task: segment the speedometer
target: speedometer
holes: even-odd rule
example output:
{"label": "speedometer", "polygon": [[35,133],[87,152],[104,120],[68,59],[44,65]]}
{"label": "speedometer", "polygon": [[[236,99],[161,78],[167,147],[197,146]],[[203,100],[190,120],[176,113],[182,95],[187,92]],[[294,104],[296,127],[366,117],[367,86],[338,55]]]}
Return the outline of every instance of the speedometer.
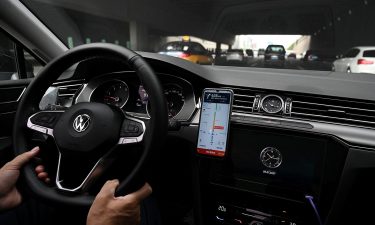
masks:
{"label": "speedometer", "polygon": [[104,103],[122,108],[126,103],[129,97],[129,89],[126,83],[122,81],[118,80],[112,80],[103,84],[93,91],[90,101],[95,102],[99,102]]}
{"label": "speedometer", "polygon": [[[165,85],[164,86],[164,94],[167,102],[168,112],[168,117],[171,118],[175,117],[182,109],[185,102],[185,96],[183,92],[183,90],[179,85],[175,84],[167,84]],[[147,112],[151,111],[150,110],[151,105],[147,103]]]}
{"label": "speedometer", "polygon": [[172,118],[176,116],[181,110],[183,106],[185,101],[185,97],[183,93],[183,91],[181,87],[175,84],[166,84],[164,88],[164,93],[167,101],[168,109],[168,114],[169,118]]}

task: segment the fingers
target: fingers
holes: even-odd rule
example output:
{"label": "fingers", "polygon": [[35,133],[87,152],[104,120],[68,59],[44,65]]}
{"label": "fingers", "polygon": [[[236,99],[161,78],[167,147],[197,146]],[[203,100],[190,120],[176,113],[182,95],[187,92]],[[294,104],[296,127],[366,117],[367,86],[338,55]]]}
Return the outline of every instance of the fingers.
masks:
{"label": "fingers", "polygon": [[38,174],[43,173],[41,172],[45,172],[45,169],[43,165],[39,165],[35,168],[35,172]]}
{"label": "fingers", "polygon": [[122,197],[118,197],[121,198],[123,198],[132,199],[133,201],[140,202],[146,198],[150,195],[151,195],[152,191],[152,190],[151,186],[147,183],[145,183],[145,185],[141,188],[135,192],[134,192]]}
{"label": "fingers", "polygon": [[114,197],[115,191],[118,185],[119,185],[119,182],[116,178],[115,180],[111,180],[106,182],[103,186],[101,190],[98,194],[97,196],[106,198],[109,197]]}
{"label": "fingers", "polygon": [[49,175],[46,171],[45,173],[45,167],[42,165],[38,165],[35,169],[35,171],[37,175],[38,178],[48,184],[49,182],[50,184],[50,180]]}
{"label": "fingers", "polygon": [[37,174],[38,178],[46,183],[50,183],[50,179],[48,173],[46,172],[42,172]]}
{"label": "fingers", "polygon": [[19,155],[11,161],[7,163],[7,169],[19,170],[21,167],[38,154],[40,150],[39,147],[34,147],[33,149],[27,152],[23,153]]}

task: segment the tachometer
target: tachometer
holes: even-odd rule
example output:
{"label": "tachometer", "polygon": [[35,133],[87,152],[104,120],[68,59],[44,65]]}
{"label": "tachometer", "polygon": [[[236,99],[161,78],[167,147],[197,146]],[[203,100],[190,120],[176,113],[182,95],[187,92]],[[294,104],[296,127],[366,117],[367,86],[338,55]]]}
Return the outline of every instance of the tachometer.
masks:
{"label": "tachometer", "polygon": [[98,87],[93,93],[90,99],[90,101],[106,103],[107,104],[116,106],[122,108],[126,103],[129,97],[129,89],[126,83],[122,81],[118,80],[111,80]]}

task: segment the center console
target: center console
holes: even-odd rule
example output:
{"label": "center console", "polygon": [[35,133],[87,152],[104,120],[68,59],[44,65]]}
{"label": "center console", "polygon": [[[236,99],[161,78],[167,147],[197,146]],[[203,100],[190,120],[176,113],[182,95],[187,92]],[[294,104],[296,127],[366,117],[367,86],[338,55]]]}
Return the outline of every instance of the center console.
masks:
{"label": "center console", "polygon": [[202,208],[201,212],[204,219],[204,224],[252,225],[275,224],[286,224],[290,225],[305,224],[318,224],[318,218],[312,207],[317,207],[320,217],[324,220],[328,213],[336,190],[348,150],[344,144],[332,137],[313,134],[246,126],[238,124],[231,124],[231,128],[227,156],[223,159],[217,159],[205,157],[198,157],[199,165],[201,201]]}

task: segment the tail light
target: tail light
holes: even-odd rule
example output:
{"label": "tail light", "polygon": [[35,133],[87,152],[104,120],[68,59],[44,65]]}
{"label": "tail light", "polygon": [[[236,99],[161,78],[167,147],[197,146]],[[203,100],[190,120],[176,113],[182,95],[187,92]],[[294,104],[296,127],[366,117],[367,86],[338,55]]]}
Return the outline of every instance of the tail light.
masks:
{"label": "tail light", "polygon": [[190,56],[190,54],[186,53],[180,53],[182,54],[178,57],[182,58],[186,58]]}
{"label": "tail light", "polygon": [[358,59],[357,64],[360,65],[370,65],[374,64],[374,61],[370,60],[362,59]]}

